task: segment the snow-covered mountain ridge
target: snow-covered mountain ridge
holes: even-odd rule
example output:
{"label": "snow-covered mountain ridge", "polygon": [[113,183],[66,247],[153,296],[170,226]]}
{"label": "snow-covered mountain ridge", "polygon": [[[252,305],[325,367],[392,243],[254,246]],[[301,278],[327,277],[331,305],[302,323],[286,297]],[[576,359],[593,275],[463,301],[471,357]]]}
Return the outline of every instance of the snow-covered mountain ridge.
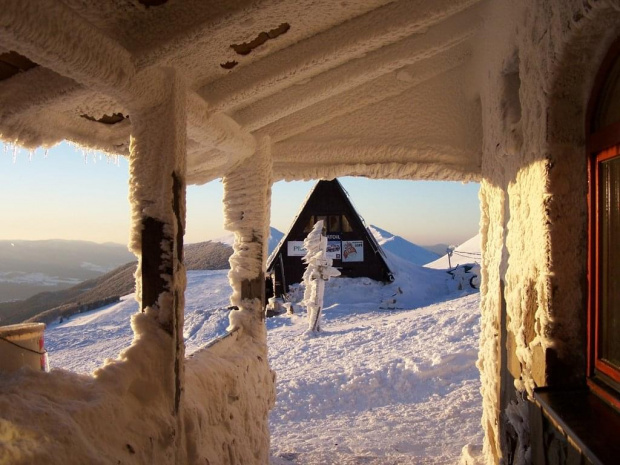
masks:
{"label": "snow-covered mountain ridge", "polygon": [[133,260],[133,256],[124,245],[109,243],[101,244],[87,241],[69,240],[0,240],[0,303],[27,298],[44,291],[48,292],[69,288],[85,280],[98,277],[129,261]]}
{"label": "snow-covered mountain ridge", "polygon": [[450,257],[447,254],[429,263],[425,264],[425,267],[437,269],[446,269],[453,268],[458,265],[469,264],[475,263],[480,265],[481,261],[481,238],[480,233],[455,248]]}
{"label": "snow-covered mountain ridge", "polygon": [[374,225],[370,225],[369,229],[379,244],[383,249],[417,265],[423,265],[437,259],[439,255],[425,248],[412,243],[401,237],[384,230]]}

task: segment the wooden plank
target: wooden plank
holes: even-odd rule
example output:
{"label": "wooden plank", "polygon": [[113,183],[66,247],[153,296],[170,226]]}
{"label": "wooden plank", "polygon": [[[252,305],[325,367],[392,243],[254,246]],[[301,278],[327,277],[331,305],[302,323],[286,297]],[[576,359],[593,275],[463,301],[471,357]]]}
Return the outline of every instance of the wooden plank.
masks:
{"label": "wooden plank", "polygon": [[534,398],[536,402],[542,409],[543,413],[559,431],[563,431],[570,440],[574,442],[588,460],[597,465],[616,465],[620,456],[620,443],[617,439],[617,435],[620,430],[620,413],[614,410],[585,388],[576,390],[555,390],[542,388],[535,391]]}
{"label": "wooden plank", "polygon": [[545,465],[546,461],[544,449],[544,436],[542,412],[539,406],[529,401],[528,405],[530,426],[530,439],[532,459],[532,463],[539,465]]}
{"label": "wooden plank", "polygon": [[166,283],[161,274],[172,275],[172,269],[170,265],[163,262],[162,257],[162,242],[170,240],[164,236],[164,223],[149,217],[145,217],[142,222],[141,263],[142,289],[142,295],[141,310],[143,311],[147,308],[156,304],[160,294],[166,290]]}
{"label": "wooden plank", "polygon": [[[262,271],[258,277],[252,280],[246,280],[242,281],[241,286],[241,295],[242,299],[258,299],[261,303],[265,302],[265,275]],[[261,319],[265,319],[265,312],[261,312]]]}

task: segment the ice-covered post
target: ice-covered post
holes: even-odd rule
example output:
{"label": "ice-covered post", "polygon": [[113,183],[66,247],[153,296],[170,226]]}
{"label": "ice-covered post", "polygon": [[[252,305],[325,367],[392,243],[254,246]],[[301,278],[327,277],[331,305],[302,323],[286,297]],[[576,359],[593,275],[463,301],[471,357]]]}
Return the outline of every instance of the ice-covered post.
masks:
{"label": "ice-covered post", "polygon": [[239,309],[231,312],[229,330],[242,329],[255,336],[266,338],[264,331],[265,267],[269,234],[272,175],[272,165],[269,138],[264,138],[259,143],[255,154],[245,160],[229,174],[224,177],[224,225],[227,230],[234,232],[235,240],[233,247],[234,253],[229,259],[231,267],[229,278],[233,291],[230,303]]}
{"label": "ice-covered post", "polygon": [[138,268],[136,272],[136,290],[141,312],[155,320],[168,338],[159,336],[151,340],[162,340],[167,346],[163,348],[164,360],[159,361],[165,369],[160,380],[166,391],[170,393],[171,411],[176,415],[180,409],[182,387],[184,350],[182,333],[183,325],[184,292],[186,281],[185,269],[183,265],[183,236],[185,223],[186,127],[186,91],[184,83],[173,70],[162,70],[160,86],[161,95],[154,95],[151,104],[138,103],[130,108],[133,131],[130,146],[130,197],[132,212],[132,227],[130,247],[138,258]]}
{"label": "ice-covered post", "polygon": [[451,269],[451,258],[453,254],[456,247],[452,245],[446,248],[448,249],[446,249],[449,265],[449,269]]}
{"label": "ice-covered post", "polygon": [[320,319],[323,303],[325,283],[332,277],[339,276],[340,272],[335,268],[332,267],[332,260],[328,258],[326,253],[327,245],[327,238],[322,234],[323,226],[323,219],[315,224],[313,229],[308,235],[304,241],[304,247],[307,251],[303,259],[307,266],[303,276],[303,281],[305,286],[304,297],[302,305],[306,306],[308,314],[309,330],[313,332],[320,332]]}

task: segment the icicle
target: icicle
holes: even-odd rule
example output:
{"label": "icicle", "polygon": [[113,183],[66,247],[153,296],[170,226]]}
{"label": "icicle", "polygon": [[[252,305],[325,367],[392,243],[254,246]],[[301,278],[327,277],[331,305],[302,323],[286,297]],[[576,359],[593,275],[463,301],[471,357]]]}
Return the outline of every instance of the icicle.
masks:
{"label": "icicle", "polygon": [[112,154],[106,153],[105,155],[107,164],[112,164],[116,166],[120,166],[119,159],[119,155],[117,154]]}

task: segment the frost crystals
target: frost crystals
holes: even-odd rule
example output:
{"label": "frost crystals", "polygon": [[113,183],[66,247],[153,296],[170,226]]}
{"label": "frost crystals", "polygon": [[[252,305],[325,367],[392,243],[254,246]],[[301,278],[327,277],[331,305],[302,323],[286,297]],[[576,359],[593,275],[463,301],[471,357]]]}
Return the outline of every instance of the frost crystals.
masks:
{"label": "frost crystals", "polygon": [[304,241],[304,248],[308,251],[303,259],[307,266],[303,276],[303,281],[305,286],[304,299],[301,303],[307,308],[308,313],[309,331],[314,332],[320,332],[320,316],[323,304],[324,291],[325,283],[332,277],[340,276],[340,272],[337,269],[332,267],[332,260],[326,256],[327,238],[322,234],[323,226],[323,219],[315,224],[313,229],[308,235]]}

